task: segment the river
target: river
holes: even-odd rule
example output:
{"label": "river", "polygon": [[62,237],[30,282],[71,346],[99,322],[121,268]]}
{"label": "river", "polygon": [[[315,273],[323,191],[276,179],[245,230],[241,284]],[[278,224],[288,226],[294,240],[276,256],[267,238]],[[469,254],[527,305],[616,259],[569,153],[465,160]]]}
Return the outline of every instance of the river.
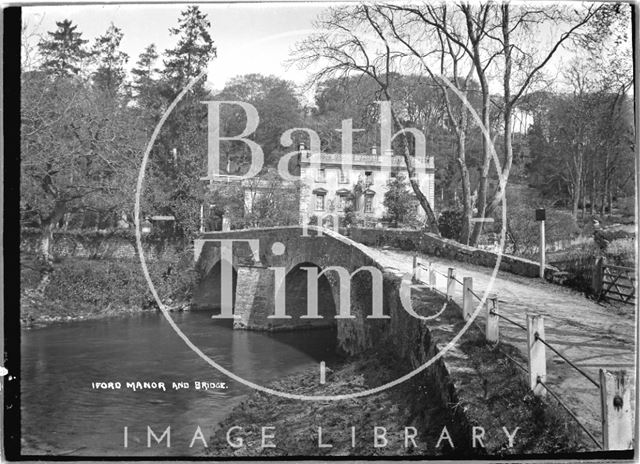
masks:
{"label": "river", "polygon": [[[189,446],[199,425],[207,442],[217,423],[250,392],[250,388],[229,379],[207,364],[185,345],[161,314],[145,313],[134,316],[92,321],[73,322],[21,331],[21,425],[23,454],[61,454],[72,456],[183,456],[203,454],[202,440],[196,440],[193,447]],[[277,379],[316,365],[322,360],[329,362],[335,360],[335,330],[322,330],[273,334],[233,330],[228,322],[214,321],[207,312],[184,312],[171,315],[178,325],[200,349],[222,366],[247,379],[263,385]],[[147,425],[159,437],[170,425],[171,447],[167,449],[165,441],[147,448]],[[126,388],[126,382],[165,382],[167,390],[134,390]],[[226,382],[227,389],[195,390],[195,382]],[[122,382],[119,390],[92,389],[92,382]],[[178,390],[172,389],[172,382],[189,382],[191,388]],[[124,447],[124,430],[127,426],[127,448]]]}

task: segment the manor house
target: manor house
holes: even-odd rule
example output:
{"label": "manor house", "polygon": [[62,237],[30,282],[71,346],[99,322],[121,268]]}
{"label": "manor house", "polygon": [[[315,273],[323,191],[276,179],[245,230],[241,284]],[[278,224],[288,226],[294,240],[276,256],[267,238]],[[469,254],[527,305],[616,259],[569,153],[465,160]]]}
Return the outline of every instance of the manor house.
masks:
{"label": "manor house", "polygon": [[[300,188],[300,219],[302,224],[307,224],[315,216],[319,222],[325,217],[335,214],[342,217],[349,208],[370,224],[379,224],[386,212],[383,203],[388,181],[402,174],[408,179],[406,164],[403,156],[390,150],[380,153],[377,147],[372,147],[368,153],[351,155],[351,166],[343,162],[344,158],[341,154],[326,153],[314,154],[301,145],[299,150]],[[434,162],[432,156],[424,160],[417,160],[416,178],[421,189],[431,204],[434,205]],[[425,214],[419,204],[416,208],[416,217],[423,218]],[[407,187],[410,187],[407,179]]]}

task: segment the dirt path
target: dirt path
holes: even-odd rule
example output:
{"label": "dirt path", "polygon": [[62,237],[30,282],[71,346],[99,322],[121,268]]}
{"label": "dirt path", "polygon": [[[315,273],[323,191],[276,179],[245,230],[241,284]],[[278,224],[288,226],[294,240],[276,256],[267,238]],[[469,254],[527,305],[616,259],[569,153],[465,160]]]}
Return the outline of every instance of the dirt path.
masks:
{"label": "dirt path", "polygon": [[[635,383],[635,308],[630,305],[620,309],[598,304],[577,291],[535,279],[499,272],[491,290],[498,293],[500,313],[525,326],[527,312],[544,315],[546,341],[597,381],[600,367],[611,370],[624,369],[632,375]],[[599,389],[583,376],[547,348],[547,383],[563,400],[597,438],[601,441],[600,404]],[[472,277],[474,290],[480,297],[490,284],[491,269],[464,263],[418,254],[421,263],[432,263],[436,271],[436,289],[446,292],[446,276],[449,266],[455,269],[456,278],[460,281],[465,277]],[[371,249],[382,264],[407,272],[411,271],[413,253],[388,248]],[[500,325],[500,340],[518,347],[526,358],[526,332],[501,320]],[[453,299],[458,303],[462,304],[462,286],[457,283]],[[479,317],[478,322],[484,327],[483,317]]]}

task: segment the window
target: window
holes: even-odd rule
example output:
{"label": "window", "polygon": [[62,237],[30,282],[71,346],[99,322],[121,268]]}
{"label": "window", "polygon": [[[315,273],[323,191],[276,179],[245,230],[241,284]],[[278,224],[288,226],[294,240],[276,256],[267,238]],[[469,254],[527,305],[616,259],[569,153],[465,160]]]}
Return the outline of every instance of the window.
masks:
{"label": "window", "polygon": [[366,195],[365,197],[364,208],[364,212],[367,213],[372,213],[373,211],[373,195]]}
{"label": "window", "polygon": [[344,184],[349,182],[347,173],[345,170],[341,169],[339,173],[339,183],[340,183]]}
{"label": "window", "polygon": [[338,211],[343,212],[347,207],[347,205],[348,199],[346,195],[340,195],[338,198]]}
{"label": "window", "polygon": [[336,207],[338,212],[344,212],[350,204],[351,200],[352,192],[346,188],[342,188],[336,191]]}
{"label": "window", "polygon": [[326,178],[326,170],[323,168],[319,168],[316,174],[316,181],[319,182],[325,182]]}
{"label": "window", "polygon": [[318,193],[316,195],[315,210],[318,211],[324,211],[325,209],[325,195],[323,194]]}

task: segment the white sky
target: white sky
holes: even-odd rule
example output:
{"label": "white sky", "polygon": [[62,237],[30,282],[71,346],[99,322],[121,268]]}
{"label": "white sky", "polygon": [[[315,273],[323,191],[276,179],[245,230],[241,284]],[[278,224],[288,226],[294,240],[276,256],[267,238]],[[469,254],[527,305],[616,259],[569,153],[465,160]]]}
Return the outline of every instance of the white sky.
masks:
{"label": "white sky", "polygon": [[[211,33],[218,50],[218,57],[211,65],[208,78],[215,89],[221,89],[228,80],[234,76],[251,73],[274,74],[301,84],[307,79],[307,73],[294,67],[288,70],[284,63],[292,46],[310,32],[313,19],[330,3],[261,4],[237,4],[200,4],[200,9],[207,14],[212,25]],[[140,53],[151,43],[155,43],[160,53],[176,44],[176,37],[169,34],[168,29],[177,26],[180,11],[186,8],[187,4],[169,5],[77,5],[24,7],[23,20],[33,31],[43,35],[56,29],[55,21],[71,19],[85,39],[89,39],[92,44],[94,38],[104,33],[112,21],[124,34],[121,47],[130,57],[128,67],[133,67]]]}
{"label": "white sky", "polygon": [[[295,67],[287,68],[284,63],[296,42],[312,33],[312,23],[318,14],[336,2],[313,1],[309,2],[263,3],[214,3],[200,4],[201,10],[207,14],[212,25],[211,33],[218,50],[218,57],[211,63],[208,76],[211,86],[215,89],[222,89],[229,78],[250,73],[273,74],[292,81],[299,85],[304,83],[311,73],[310,69],[300,70]],[[180,13],[188,4],[177,4],[97,5],[27,6],[23,8],[23,21],[31,31],[41,35],[56,29],[55,21],[70,19],[77,25],[84,38],[91,40],[105,32],[112,22],[123,30],[122,49],[130,56],[128,67],[134,67],[140,53],[151,43],[155,43],[160,54],[166,49],[174,46],[177,37],[170,35],[168,29],[177,26]],[[565,49],[558,52],[554,58],[545,68],[545,72],[557,86],[563,79],[559,68],[572,57],[574,51]],[[548,49],[550,44],[545,43],[561,32],[546,25],[532,38],[529,45],[538,46],[543,50]],[[496,92],[500,91],[501,80],[491,80]],[[534,2],[525,2],[527,6],[540,5]],[[310,91],[305,97],[312,97]]]}

